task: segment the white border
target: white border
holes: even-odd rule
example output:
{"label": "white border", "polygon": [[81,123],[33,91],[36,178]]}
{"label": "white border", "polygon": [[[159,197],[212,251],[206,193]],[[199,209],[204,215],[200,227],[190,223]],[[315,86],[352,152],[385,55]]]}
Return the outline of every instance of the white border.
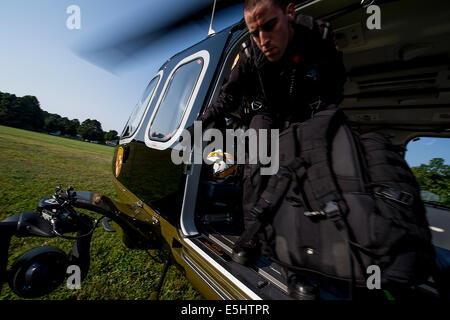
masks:
{"label": "white border", "polygon": [[[153,78],[152,76],[152,81],[155,77],[159,76],[159,78],[156,85],[154,89],[151,97],[140,120],[140,121],[132,136],[127,137],[123,139],[119,140],[119,144],[126,144],[131,142],[138,132],[141,127],[148,112],[150,104],[151,104],[155,96],[159,86],[163,77],[163,70],[160,70]],[[151,80],[150,81],[147,85],[147,86],[150,84]],[[146,87],[145,91],[148,88]]]}
{"label": "white border", "polygon": [[[157,105],[152,114],[148,122],[145,132],[145,142],[146,146],[154,149],[161,150],[167,149],[170,146],[176,141],[177,141],[181,133],[184,128],[191,111],[193,105],[197,97],[197,95],[209,65],[210,57],[209,52],[205,50],[202,50],[189,56],[180,61],[172,70],[168,77],[161,93],[158,100]],[[161,101],[165,97],[166,91],[172,79],[172,77],[176,70],[182,65],[199,58],[203,58],[203,67],[198,78],[191,96],[185,109],[183,117],[181,121],[173,136],[167,141],[163,142],[152,140],[148,137],[148,133],[151,125],[160,107]]]}

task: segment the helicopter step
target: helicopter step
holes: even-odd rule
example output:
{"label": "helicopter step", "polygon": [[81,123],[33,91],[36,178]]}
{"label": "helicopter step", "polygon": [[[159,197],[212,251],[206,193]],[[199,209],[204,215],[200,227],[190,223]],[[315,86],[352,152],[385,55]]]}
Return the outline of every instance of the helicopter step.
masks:
{"label": "helicopter step", "polygon": [[219,244],[214,242],[207,235],[202,235],[195,238],[191,239],[198,247],[217,263],[227,271],[236,277],[248,288],[264,300],[293,300],[287,294],[261,273],[260,274],[259,269],[256,265],[253,267],[247,267],[239,264],[231,260],[231,253],[223,249]]}
{"label": "helicopter step", "polygon": [[203,228],[203,235],[197,239],[201,244],[205,251],[209,253],[216,261],[221,263],[226,268],[230,270],[232,274],[238,275],[242,279],[246,279],[250,286],[254,288],[259,294],[268,298],[280,300],[291,299],[287,294],[287,286],[282,276],[281,267],[277,264],[270,261],[261,255],[250,268],[239,264],[231,260],[231,255],[234,244],[239,238],[240,233],[238,228],[234,225],[221,223],[223,224],[209,224]]}

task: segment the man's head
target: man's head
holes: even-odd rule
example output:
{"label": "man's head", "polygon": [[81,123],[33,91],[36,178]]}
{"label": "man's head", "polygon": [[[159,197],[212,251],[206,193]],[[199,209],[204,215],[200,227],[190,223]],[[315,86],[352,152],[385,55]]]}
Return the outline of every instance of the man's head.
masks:
{"label": "man's head", "polygon": [[270,62],[278,61],[284,54],[288,45],[292,40],[294,32],[292,24],[295,13],[294,3],[289,3],[285,0],[245,0],[244,7],[244,18],[247,26],[254,41]]}

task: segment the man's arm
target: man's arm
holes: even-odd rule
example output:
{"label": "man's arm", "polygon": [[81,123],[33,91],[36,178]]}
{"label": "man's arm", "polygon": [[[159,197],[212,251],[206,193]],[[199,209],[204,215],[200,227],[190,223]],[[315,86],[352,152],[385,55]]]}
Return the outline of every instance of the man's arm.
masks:
{"label": "man's arm", "polygon": [[230,76],[226,83],[222,86],[220,94],[214,103],[208,107],[206,111],[197,120],[202,121],[203,127],[206,127],[220,117],[225,115],[226,112],[235,111],[241,102],[248,82],[250,70],[250,60],[243,51],[241,51],[237,62],[230,74]]}

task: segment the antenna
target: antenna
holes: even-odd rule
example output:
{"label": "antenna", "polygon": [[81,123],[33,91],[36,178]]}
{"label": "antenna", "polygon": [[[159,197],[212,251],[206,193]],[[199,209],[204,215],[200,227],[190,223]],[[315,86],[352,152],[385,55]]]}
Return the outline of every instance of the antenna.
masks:
{"label": "antenna", "polygon": [[216,32],[212,29],[212,27],[214,17],[216,4],[216,0],[214,0],[213,8],[210,24],[208,34],[208,36],[210,36]]}

